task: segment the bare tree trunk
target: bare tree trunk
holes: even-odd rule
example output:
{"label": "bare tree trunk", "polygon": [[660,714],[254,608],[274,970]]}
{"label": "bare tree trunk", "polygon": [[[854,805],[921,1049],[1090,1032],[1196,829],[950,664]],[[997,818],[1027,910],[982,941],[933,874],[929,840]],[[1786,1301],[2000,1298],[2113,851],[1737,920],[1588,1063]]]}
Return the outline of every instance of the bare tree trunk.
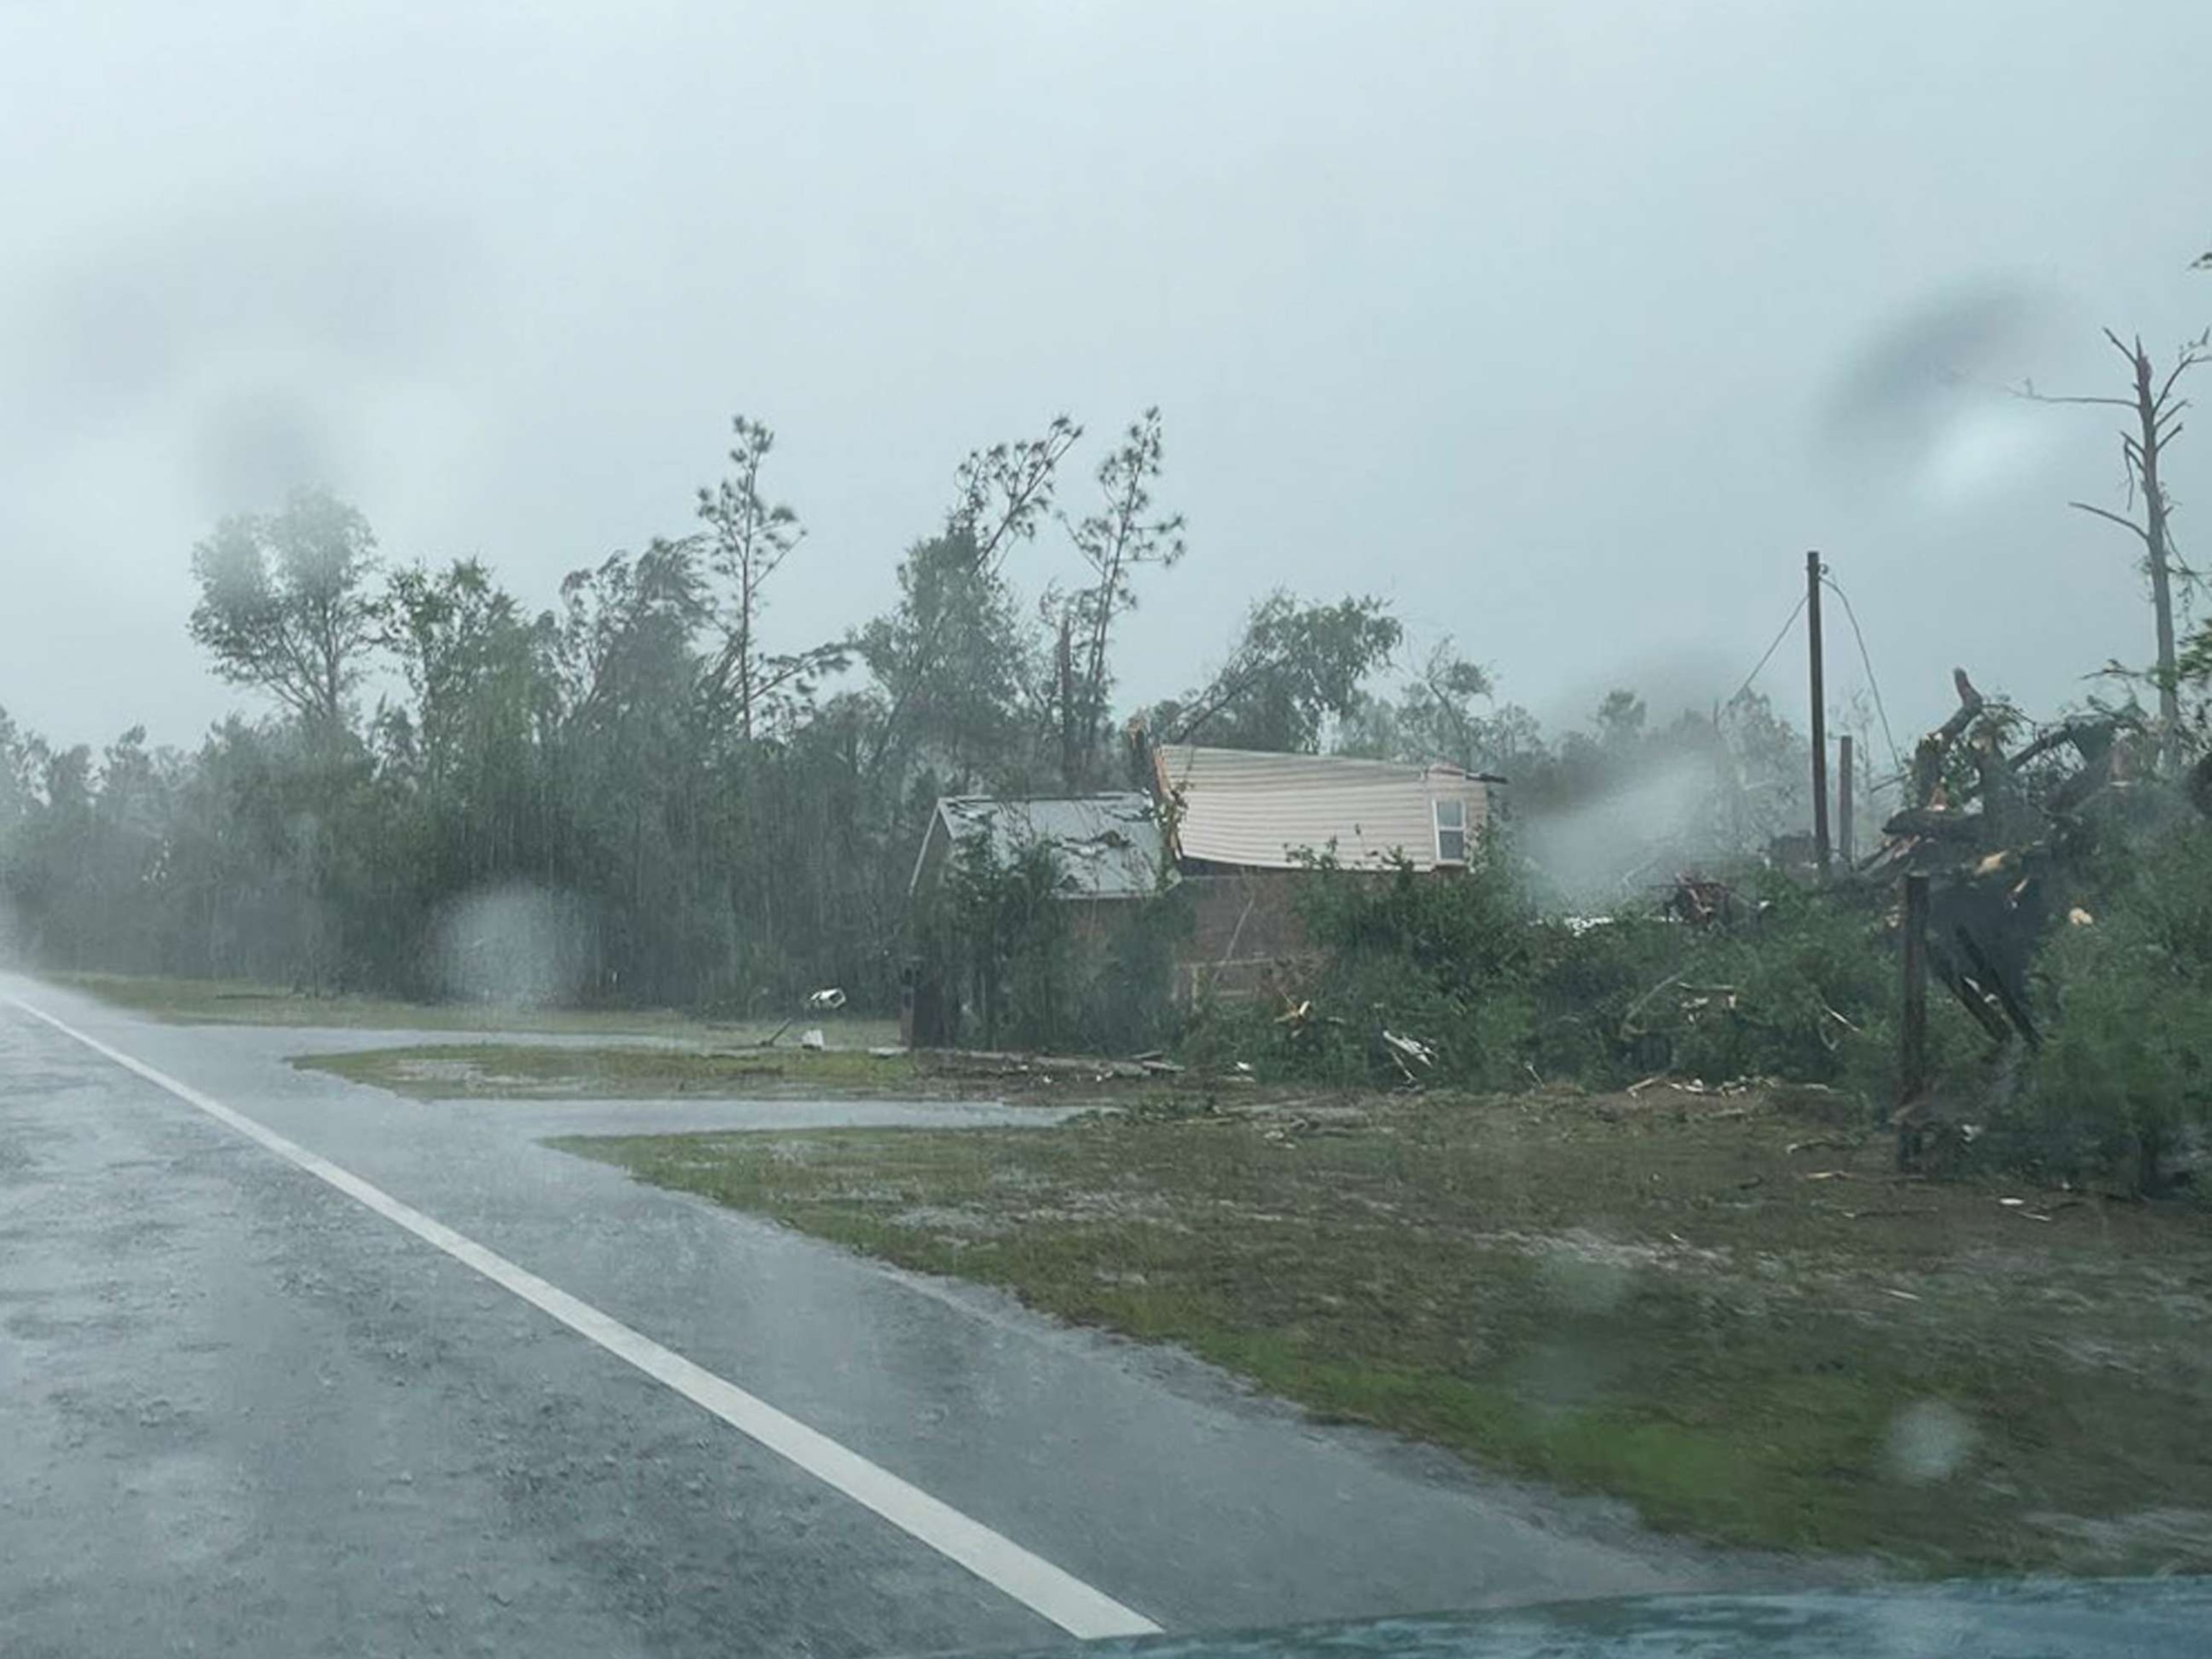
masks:
{"label": "bare tree trunk", "polygon": [[1078,788],[1082,760],[1078,751],[1076,694],[1071,615],[1063,612],[1059,626],[1056,645],[1056,665],[1061,769],[1064,787],[1073,794]]}
{"label": "bare tree trunk", "polygon": [[740,736],[750,745],[754,735],[754,710],[755,676],[751,648],[751,623],[756,603],[752,565],[748,558],[744,569],[741,601],[742,610],[738,645]]}
{"label": "bare tree trunk", "polygon": [[2123,453],[2132,508],[2135,491],[2139,489],[2143,497],[2143,521],[2078,500],[2068,505],[2130,531],[2143,543],[2154,615],[2161,765],[2168,770],[2179,766],[2182,739],[2172,588],[2174,554],[2170,528],[2171,503],[2162,487],[2162,447],[2184,430],[2180,417],[2189,401],[2176,395],[2179,383],[2190,370],[2212,357],[2212,331],[2183,345],[2163,380],[2154,380],[2153,364],[2138,336],[2130,343],[2107,328],[2105,337],[2130,363],[2132,384],[2130,397],[2080,396],[2049,397],[2027,386],[2025,395],[2046,402],[2107,405],[2131,411],[2136,431],[2123,433]]}
{"label": "bare tree trunk", "polygon": [[2152,364],[2138,337],[2135,342],[2133,356],[2136,410],[2141,430],[2137,463],[2145,499],[2147,558],[2154,611],[2160,727],[2160,750],[2162,764],[2169,769],[2178,763],[2181,726],[2178,690],[2176,647],[2172,597],[2167,506],[2160,479],[2162,409],[2152,385]]}

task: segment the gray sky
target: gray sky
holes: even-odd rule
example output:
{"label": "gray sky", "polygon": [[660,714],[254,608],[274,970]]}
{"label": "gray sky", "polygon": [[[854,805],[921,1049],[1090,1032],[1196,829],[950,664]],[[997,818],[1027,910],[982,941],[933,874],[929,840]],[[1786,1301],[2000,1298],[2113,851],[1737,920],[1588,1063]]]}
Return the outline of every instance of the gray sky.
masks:
{"label": "gray sky", "polygon": [[[1125,694],[1149,698],[1199,678],[1261,590],[1385,595],[1422,645],[1448,631],[1548,720],[1583,714],[1612,683],[1699,703],[1732,690],[1795,599],[1805,547],[1822,546],[1856,602],[1900,737],[1944,707],[1953,662],[2044,710],[2107,658],[2147,655],[2149,625],[2122,538],[2062,505],[2070,495],[2120,505],[2109,412],[2029,408],[1990,390],[2018,380],[2116,390],[2104,320],[2166,349],[2212,319],[2212,277],[2185,268],[2212,240],[2212,6],[2047,4],[1130,3],[509,6],[0,4],[0,197],[12,251],[0,283],[0,704],[58,739],[100,741],[137,720],[178,743],[235,704],[185,638],[190,546],[218,516],[317,477],[358,501],[395,559],[481,554],[538,605],[566,569],[687,525],[691,487],[714,477],[732,410],[776,426],[775,486],[811,531],[773,590],[770,629],[791,647],[837,633],[885,605],[899,551],[939,520],[960,454],[1068,410],[1102,437],[1151,402],[1168,423],[1166,501],[1190,517],[1188,561],[1148,585],[1121,649]],[[2185,436],[2172,467],[2185,552],[2212,536],[2212,428]],[[1767,683],[1802,720],[1802,663],[1790,653]],[[1861,680],[1838,617],[1836,702]],[[1015,574],[1032,587],[1065,563],[1043,545]]]}

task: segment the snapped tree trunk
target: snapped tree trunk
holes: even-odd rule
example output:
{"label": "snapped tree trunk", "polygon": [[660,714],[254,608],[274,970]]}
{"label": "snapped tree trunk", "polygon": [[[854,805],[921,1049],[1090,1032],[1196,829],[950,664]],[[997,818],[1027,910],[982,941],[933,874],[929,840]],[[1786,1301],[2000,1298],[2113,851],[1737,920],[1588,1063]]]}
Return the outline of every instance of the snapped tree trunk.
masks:
{"label": "snapped tree trunk", "polygon": [[2172,595],[2174,552],[2170,526],[2172,503],[2162,488],[2164,447],[2180,434],[2188,399],[2177,396],[2178,385],[2189,370],[2212,356],[2212,331],[2184,345],[2163,378],[2159,379],[2139,336],[2129,343],[2106,328],[2106,339],[2129,362],[2131,384],[2129,397],[2087,396],[2049,397],[2027,386],[2025,395],[2046,402],[2106,405],[2126,410],[2132,415],[2135,429],[2121,434],[2130,510],[2138,489],[2143,502],[2142,520],[2081,501],[2069,501],[2069,506],[2128,530],[2142,542],[2154,611],[2156,658],[2154,671],[2160,715],[2159,751],[2162,768],[2170,772],[2179,766],[2182,744]]}
{"label": "snapped tree trunk", "polygon": [[2132,353],[2139,430],[2138,469],[2146,506],[2146,553],[2154,616],[2160,732],[2160,750],[2162,767],[2171,769],[2179,761],[2181,734],[2172,591],[2168,507],[2160,479],[2160,453],[2163,440],[2161,401],[2152,387],[2152,364],[2138,337]]}

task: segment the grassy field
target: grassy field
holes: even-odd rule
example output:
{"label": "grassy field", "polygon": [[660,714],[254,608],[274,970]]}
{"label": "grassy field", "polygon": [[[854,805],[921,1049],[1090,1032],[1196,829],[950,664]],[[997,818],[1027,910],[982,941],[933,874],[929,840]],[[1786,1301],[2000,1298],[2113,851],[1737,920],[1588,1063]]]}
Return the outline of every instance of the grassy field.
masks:
{"label": "grassy field", "polygon": [[[661,1037],[672,1042],[732,1045],[758,1041],[783,1023],[781,1015],[769,1019],[712,1020],[668,1010],[526,1008],[466,1002],[422,1003],[359,995],[312,995],[243,981],[216,981],[84,973],[45,975],[45,978],[155,1018],[174,1024],[215,1024],[398,1030],[533,1032]],[[838,1047],[884,1046],[897,1041],[896,1022],[845,1016],[802,1016],[793,1022],[787,1042],[804,1026],[820,1026]]]}
{"label": "grassy field", "polygon": [[1908,1570],[2212,1570],[2212,1213],[2022,1189],[1929,1184],[1893,1176],[1886,1144],[1824,1120],[1823,1101],[1698,1097],[1660,1088],[1630,1097],[1153,1104],[1039,1131],[891,1131],[572,1139],[558,1145],[911,1267],[1007,1287],[1040,1310],[1146,1340],[1173,1341],[1326,1417],[1374,1423],[1451,1447],[1492,1469],[1630,1499],[1652,1523],[1728,1543],[1878,1554]]}

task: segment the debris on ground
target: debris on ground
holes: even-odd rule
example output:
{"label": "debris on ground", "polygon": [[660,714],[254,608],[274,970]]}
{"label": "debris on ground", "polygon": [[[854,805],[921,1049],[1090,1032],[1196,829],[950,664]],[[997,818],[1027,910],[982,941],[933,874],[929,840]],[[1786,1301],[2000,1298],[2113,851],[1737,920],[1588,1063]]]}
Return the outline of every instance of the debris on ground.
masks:
{"label": "debris on ground", "polygon": [[1727,883],[1688,872],[1680,872],[1661,910],[1695,928],[1733,927],[1740,913],[1735,892]]}
{"label": "debris on ground", "polygon": [[1433,1046],[1418,1039],[1396,1034],[1383,1027],[1377,1033],[1383,1050],[1409,1085],[1419,1081],[1412,1067],[1417,1065],[1425,1070],[1433,1068],[1436,1056]]}

